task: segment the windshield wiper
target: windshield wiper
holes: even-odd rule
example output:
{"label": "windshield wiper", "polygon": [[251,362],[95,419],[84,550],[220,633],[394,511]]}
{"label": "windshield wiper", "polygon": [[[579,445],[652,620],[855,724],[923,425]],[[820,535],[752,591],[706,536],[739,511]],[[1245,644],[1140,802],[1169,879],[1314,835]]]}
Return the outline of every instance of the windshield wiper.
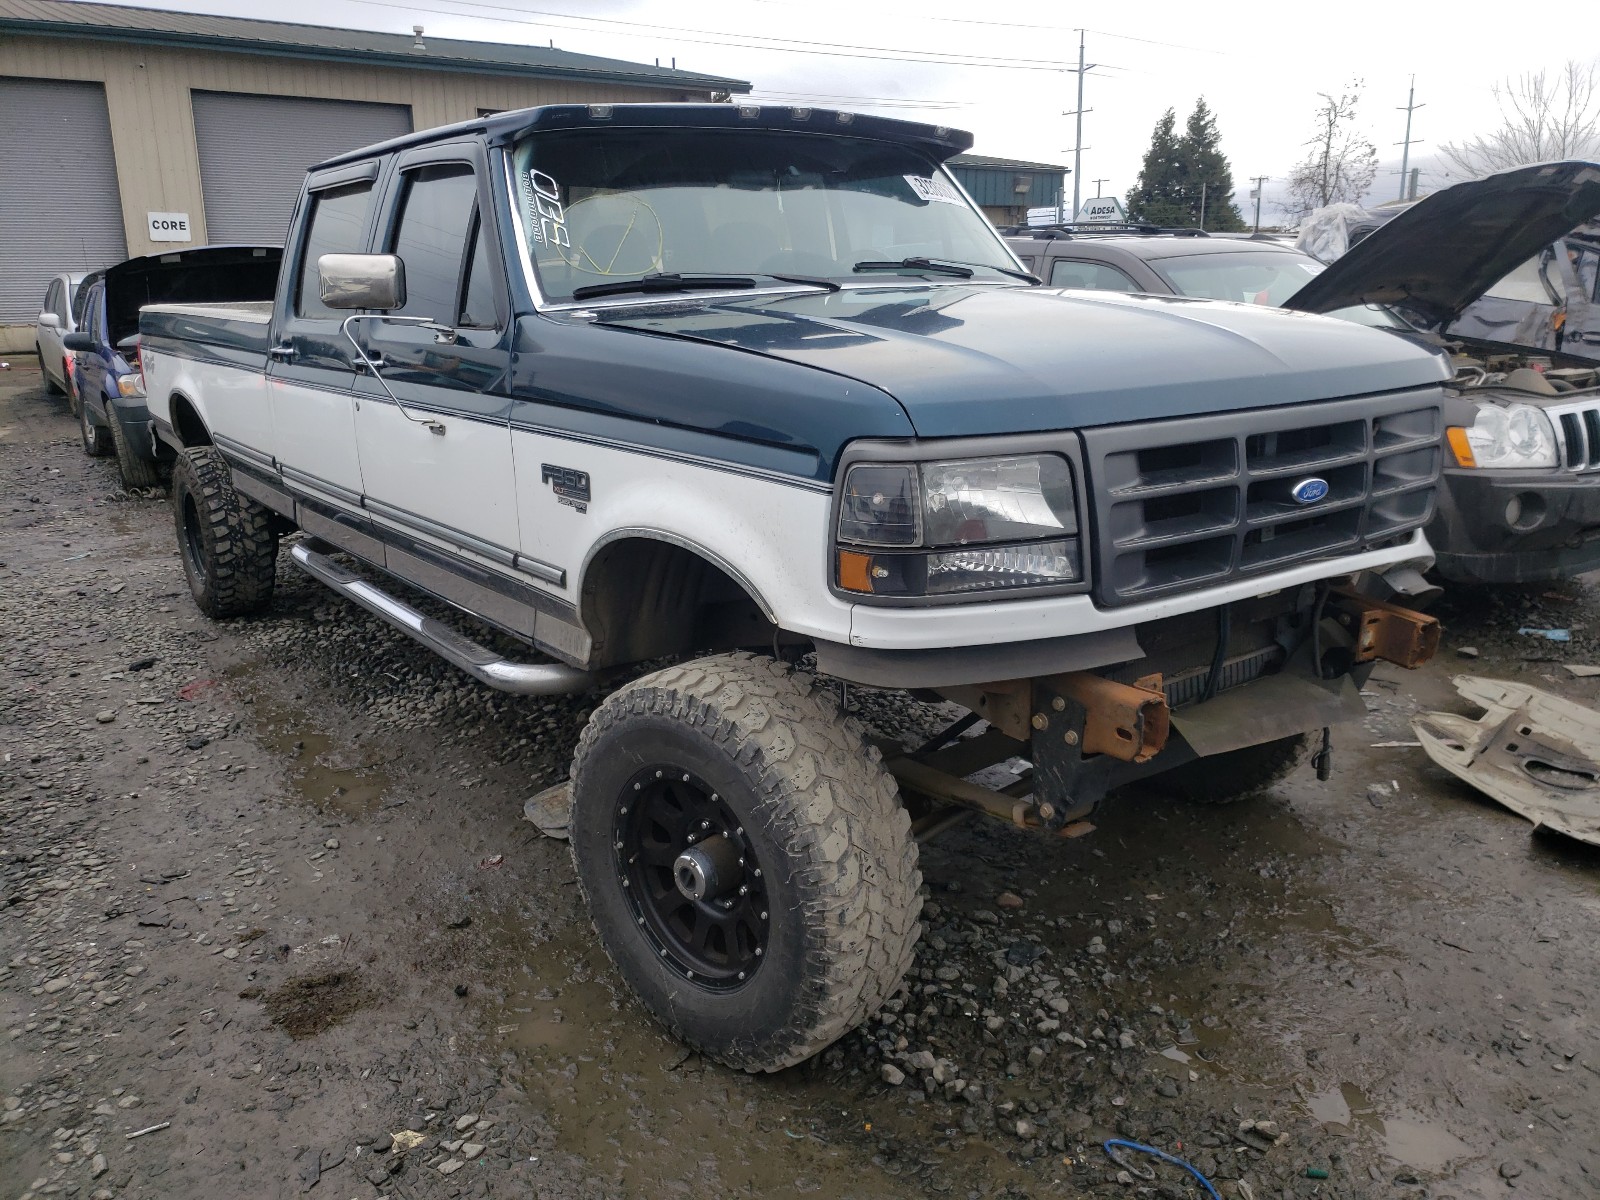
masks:
{"label": "windshield wiper", "polygon": [[991,263],[971,263],[945,259],[932,259],[925,257],[912,257],[897,261],[868,261],[855,264],[854,271],[861,272],[879,270],[916,269],[966,278],[972,277],[977,269],[990,270],[1035,284],[1041,284],[1042,280],[1028,272]]}
{"label": "windshield wiper", "polygon": [[957,263],[931,260],[925,257],[909,257],[898,261],[864,261],[854,264],[853,270],[858,273],[872,271],[910,269],[914,269],[964,278],[971,278],[976,272],[970,267]]}
{"label": "windshield wiper", "polygon": [[765,277],[777,280],[781,282],[815,286],[830,292],[837,292],[841,290],[841,285],[836,281],[822,277],[806,275],[766,273]]}
{"label": "windshield wiper", "polygon": [[684,275],[676,273],[653,273],[634,279],[583,285],[572,290],[571,297],[574,301],[616,294],[643,293],[666,293],[699,290],[753,289],[757,284],[756,279],[750,276]]}

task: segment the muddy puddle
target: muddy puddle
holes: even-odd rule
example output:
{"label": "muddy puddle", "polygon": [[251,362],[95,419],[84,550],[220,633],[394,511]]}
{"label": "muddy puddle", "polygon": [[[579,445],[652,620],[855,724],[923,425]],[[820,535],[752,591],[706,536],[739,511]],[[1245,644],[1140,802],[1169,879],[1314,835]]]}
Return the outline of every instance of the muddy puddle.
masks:
{"label": "muddy puddle", "polygon": [[1440,1125],[1415,1113],[1403,1110],[1385,1114],[1357,1085],[1345,1082],[1334,1088],[1306,1095],[1304,1101],[1307,1111],[1329,1132],[1342,1136],[1364,1136],[1372,1138],[1382,1154],[1399,1163],[1425,1171],[1437,1172],[1454,1163],[1475,1156],[1473,1148]]}
{"label": "muddy puddle", "polygon": [[375,746],[363,746],[351,738],[322,731],[305,710],[271,695],[252,680],[258,664],[245,663],[230,669],[224,674],[255,718],[257,742],[287,760],[287,783],[298,797],[319,810],[349,819],[365,817],[380,808],[393,782],[383,766],[384,757]]}
{"label": "muddy puddle", "polygon": [[891,1175],[870,1165],[873,1115],[835,1087],[813,1084],[803,1069],[776,1077],[752,1077],[725,1069],[691,1053],[648,1018],[631,998],[615,990],[606,958],[586,929],[550,941],[525,956],[529,968],[492,1015],[494,1043],[516,1055],[518,1073],[531,1096],[546,1105],[560,1151],[582,1156],[608,1195],[667,1195],[683,1191],[782,1198],[902,1195]]}

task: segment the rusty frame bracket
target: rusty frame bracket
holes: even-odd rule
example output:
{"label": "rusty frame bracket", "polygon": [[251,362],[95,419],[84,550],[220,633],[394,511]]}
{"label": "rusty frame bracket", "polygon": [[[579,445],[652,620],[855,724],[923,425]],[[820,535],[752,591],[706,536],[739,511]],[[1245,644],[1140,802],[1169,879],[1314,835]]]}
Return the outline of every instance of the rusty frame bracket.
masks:
{"label": "rusty frame bracket", "polygon": [[1442,628],[1437,618],[1363,595],[1348,589],[1335,589],[1330,600],[1340,623],[1350,630],[1355,640],[1354,661],[1360,663],[1381,659],[1408,669],[1416,669],[1432,659],[1438,651]]}
{"label": "rusty frame bracket", "polygon": [[1091,811],[1105,795],[1117,762],[1147,762],[1165,745],[1170,729],[1170,716],[1159,674],[1144,678],[1131,685],[1113,681],[1085,671],[1037,680],[1034,685],[1030,757],[1035,769],[1037,811],[1046,828],[1056,830]]}

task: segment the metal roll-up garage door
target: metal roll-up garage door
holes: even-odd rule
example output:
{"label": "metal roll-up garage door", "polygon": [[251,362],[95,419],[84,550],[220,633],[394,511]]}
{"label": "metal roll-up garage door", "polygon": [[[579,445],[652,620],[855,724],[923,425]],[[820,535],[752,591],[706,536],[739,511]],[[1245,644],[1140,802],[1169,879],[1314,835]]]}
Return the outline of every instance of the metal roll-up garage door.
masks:
{"label": "metal roll-up garage door", "polygon": [[208,238],[211,243],[281,244],[307,168],[324,159],[412,131],[410,106],[331,100],[195,91],[192,96]]}
{"label": "metal roll-up garage door", "polygon": [[124,231],[105,92],[101,84],[0,77],[0,324],[33,324],[52,276],[62,271],[102,268],[127,258]]}

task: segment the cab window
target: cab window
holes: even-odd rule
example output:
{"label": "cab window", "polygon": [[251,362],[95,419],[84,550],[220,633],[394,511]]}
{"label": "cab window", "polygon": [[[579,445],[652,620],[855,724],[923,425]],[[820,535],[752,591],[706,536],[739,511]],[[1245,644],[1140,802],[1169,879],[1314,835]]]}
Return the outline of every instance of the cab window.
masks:
{"label": "cab window", "polygon": [[330,253],[354,253],[364,250],[367,220],[372,200],[372,185],[369,180],[341,187],[314,192],[303,248],[296,300],[296,314],[303,317],[331,317],[343,315],[321,303],[317,263],[321,256]]}
{"label": "cab window", "polygon": [[391,251],[403,261],[406,281],[406,304],[399,311],[407,315],[427,317],[454,325],[491,326],[496,322],[489,248],[479,226],[476,177],[468,165],[452,164],[407,172],[407,183]]}
{"label": "cab window", "polygon": [[1058,259],[1052,263],[1049,284],[1056,287],[1123,292],[1134,292],[1138,290],[1135,282],[1119,269],[1102,263],[1065,259]]}

